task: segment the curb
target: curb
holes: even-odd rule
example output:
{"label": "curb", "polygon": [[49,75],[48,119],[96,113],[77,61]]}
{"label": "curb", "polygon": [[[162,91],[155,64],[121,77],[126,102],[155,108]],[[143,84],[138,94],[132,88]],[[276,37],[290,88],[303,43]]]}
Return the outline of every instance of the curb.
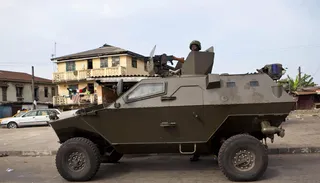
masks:
{"label": "curb", "polygon": [[[288,148],[269,148],[268,150],[268,154],[271,155],[293,154],[314,154],[319,153],[320,155],[320,147],[292,147]],[[0,157],[12,156],[25,157],[30,157],[48,156],[52,156],[56,155],[57,151],[55,150],[49,151],[51,150],[47,151],[0,151]],[[158,155],[159,154],[156,153],[152,154],[130,154],[124,156],[128,158],[142,157]]]}
{"label": "curb", "polygon": [[291,147],[289,148],[270,148],[268,149],[268,153],[272,155],[289,154],[309,154],[320,153],[320,147]]}

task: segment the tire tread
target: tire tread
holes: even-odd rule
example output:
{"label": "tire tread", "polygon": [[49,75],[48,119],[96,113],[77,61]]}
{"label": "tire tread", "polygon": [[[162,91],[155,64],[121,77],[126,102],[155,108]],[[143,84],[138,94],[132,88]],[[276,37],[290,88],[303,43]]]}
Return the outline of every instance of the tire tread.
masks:
{"label": "tire tread", "polygon": [[[90,140],[86,138],[80,137],[75,137],[70,139],[69,139],[62,144],[57,153],[55,162],[56,160],[57,169],[60,175],[64,178],[69,181],[88,181],[92,179],[96,174],[98,171],[100,167],[101,157],[100,152],[97,146]],[[73,142],[74,142],[87,145],[93,152],[94,156],[94,162],[91,164],[95,166],[93,167],[91,167],[89,173],[87,173],[87,175],[81,178],[75,180],[72,177],[62,170],[59,169],[58,166],[60,160],[62,155],[60,155],[61,150],[68,146],[69,143]]]}
{"label": "tire tread", "polygon": [[[245,138],[255,140],[260,143],[261,146],[259,146],[265,150],[263,154],[262,153],[263,159],[268,159],[268,151],[258,139],[248,134],[238,134],[233,136],[232,136],[225,141],[222,145],[219,151],[218,157],[218,161],[219,167],[222,172],[229,180],[234,181],[254,181],[256,180],[263,175],[264,171],[262,171],[254,177],[247,178],[246,180],[241,179],[236,177],[236,175],[234,175],[228,172],[223,166],[222,157],[223,159],[223,154],[226,148],[228,148],[231,143],[238,139]],[[268,162],[264,164],[263,170],[266,170],[268,165]]]}

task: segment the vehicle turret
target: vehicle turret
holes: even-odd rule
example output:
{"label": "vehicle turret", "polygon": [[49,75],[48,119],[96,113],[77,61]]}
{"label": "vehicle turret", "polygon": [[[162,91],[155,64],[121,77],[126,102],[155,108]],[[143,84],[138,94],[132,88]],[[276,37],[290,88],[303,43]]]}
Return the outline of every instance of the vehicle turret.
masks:
{"label": "vehicle turret", "polygon": [[[188,55],[186,60],[183,64],[181,68],[182,73],[180,74],[187,75],[206,75],[210,73],[213,67],[214,62],[214,58],[215,54],[213,50],[208,51],[209,49],[206,51],[191,51]],[[176,69],[178,69],[177,66]]]}

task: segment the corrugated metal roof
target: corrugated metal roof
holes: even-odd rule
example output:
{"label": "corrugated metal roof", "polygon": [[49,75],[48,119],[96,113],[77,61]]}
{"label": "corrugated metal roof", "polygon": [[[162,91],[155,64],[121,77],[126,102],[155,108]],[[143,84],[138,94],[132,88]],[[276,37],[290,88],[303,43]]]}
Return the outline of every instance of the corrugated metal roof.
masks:
{"label": "corrugated metal roof", "polygon": [[315,91],[294,91],[296,92],[291,92],[297,95],[312,95],[319,94]]}
{"label": "corrugated metal roof", "polygon": [[127,54],[132,55],[137,57],[141,57],[145,58],[145,56],[135,53],[131,51],[127,50],[114,46],[106,44],[102,45],[104,46],[98,48],[85,51],[67,55],[62,56],[50,59],[52,60],[63,61],[61,60],[75,59],[79,58],[92,57],[108,55],[121,54]]}
{"label": "corrugated metal roof", "polygon": [[161,76],[157,76],[153,75],[152,76],[148,75],[115,75],[113,76],[107,76],[91,77],[86,79],[89,80],[98,80],[103,83],[113,82],[117,82],[121,79],[123,79],[123,82],[138,82],[143,79],[152,78],[157,78]]}
{"label": "corrugated metal roof", "polygon": [[[31,82],[32,78],[32,75],[27,73],[11,71],[0,70],[0,81],[8,81],[27,82]],[[35,82],[48,83],[52,83],[52,80],[50,80],[45,78],[37,77],[35,76],[34,78]]]}
{"label": "corrugated metal roof", "polygon": [[153,76],[147,75],[108,75],[106,76],[99,76],[89,77],[92,78],[96,79],[99,78],[115,78],[120,77],[118,78],[123,77],[158,77],[160,76],[151,75]]}

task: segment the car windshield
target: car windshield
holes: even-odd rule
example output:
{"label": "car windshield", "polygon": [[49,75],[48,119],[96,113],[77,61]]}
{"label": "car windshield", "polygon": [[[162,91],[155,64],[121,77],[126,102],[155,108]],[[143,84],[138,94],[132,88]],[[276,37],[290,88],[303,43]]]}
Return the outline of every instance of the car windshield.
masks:
{"label": "car windshield", "polygon": [[15,117],[19,117],[26,113],[25,111],[22,111],[18,113]]}

